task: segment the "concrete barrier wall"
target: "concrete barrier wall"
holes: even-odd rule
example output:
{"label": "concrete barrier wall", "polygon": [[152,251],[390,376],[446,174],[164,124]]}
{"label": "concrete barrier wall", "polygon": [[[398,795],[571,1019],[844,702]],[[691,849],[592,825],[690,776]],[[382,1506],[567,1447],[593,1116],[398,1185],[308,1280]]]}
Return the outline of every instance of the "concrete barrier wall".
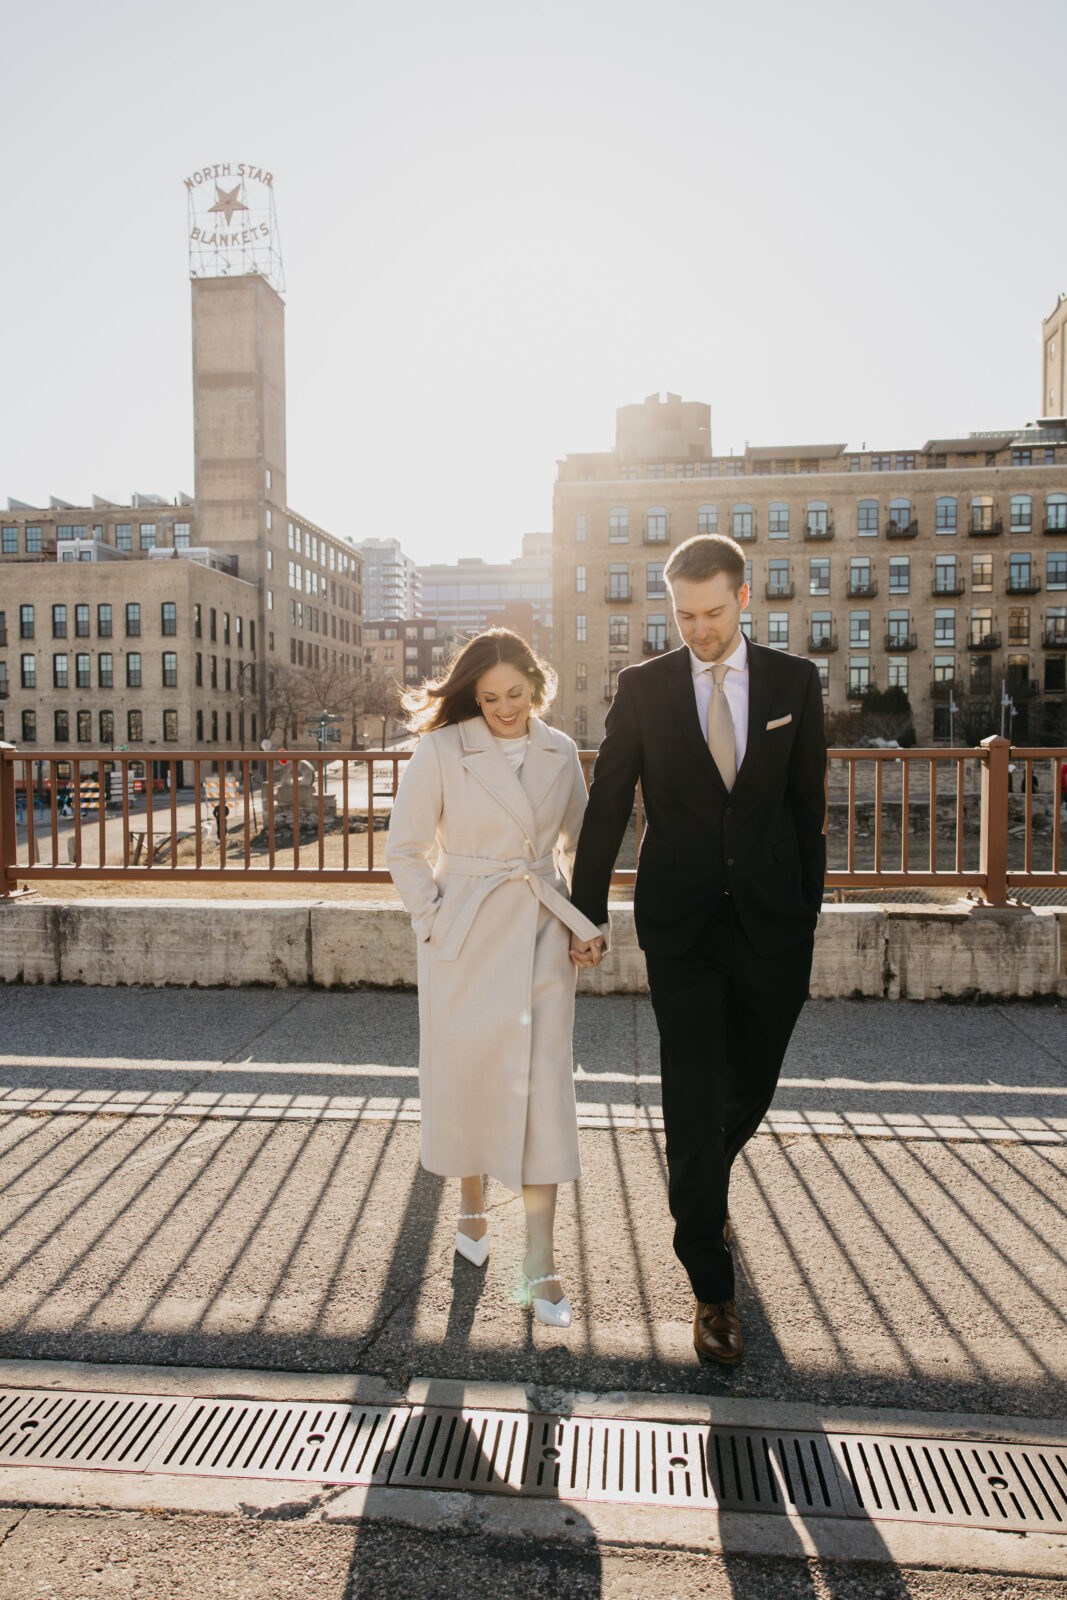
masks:
{"label": "concrete barrier wall", "polygon": [[[99,898],[65,902],[30,897],[0,904],[0,982],[213,987],[309,985],[326,988],[415,986],[415,944],[406,912],[392,903]],[[817,930],[811,988],[812,998],[971,999],[1067,995],[1067,908],[995,911],[979,907],[882,906],[850,904],[825,907]],[[612,909],[613,947],[600,968],[579,976],[581,993],[645,992],[645,961],[635,939],[632,906],[618,903]]]}

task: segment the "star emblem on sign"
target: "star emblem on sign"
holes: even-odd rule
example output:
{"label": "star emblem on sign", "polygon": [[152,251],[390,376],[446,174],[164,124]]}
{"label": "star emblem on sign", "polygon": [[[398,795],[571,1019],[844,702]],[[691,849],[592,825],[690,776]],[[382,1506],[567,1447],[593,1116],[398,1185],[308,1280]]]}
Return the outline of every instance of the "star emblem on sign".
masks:
{"label": "star emblem on sign", "polygon": [[217,199],[216,204],[209,208],[211,213],[223,213],[227,227],[231,224],[234,211],[249,210],[247,206],[237,198],[240,188],[240,184],[236,185],[231,191],[225,191],[216,183],[216,191]]}

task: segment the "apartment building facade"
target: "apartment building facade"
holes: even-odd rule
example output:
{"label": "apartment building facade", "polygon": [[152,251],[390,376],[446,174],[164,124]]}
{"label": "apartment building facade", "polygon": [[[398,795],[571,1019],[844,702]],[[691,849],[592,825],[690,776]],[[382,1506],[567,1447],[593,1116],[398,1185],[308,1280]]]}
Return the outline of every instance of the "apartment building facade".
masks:
{"label": "apartment building facade", "polygon": [[366,617],[381,620],[400,621],[421,615],[419,574],[414,562],[403,550],[398,540],[391,538],[370,538],[360,541],[356,547],[363,562],[363,613]]}
{"label": "apartment building facade", "polygon": [[457,562],[425,565],[419,568],[422,613],[467,638],[490,627],[506,627],[522,635],[541,658],[551,659],[553,648],[553,624],[552,539],[550,534],[534,533],[523,535],[521,555],[505,562],[493,563],[480,558],[460,558]]}
{"label": "apartment building facade", "polygon": [[1015,738],[1066,742],[1064,670],[1067,666],[1067,423],[1057,417],[1014,431],[926,441],[921,447],[889,451],[850,450],[841,444],[751,447],[741,457],[713,455],[708,406],[655,396],[619,412],[615,450],[561,460],[553,500],[555,663],[562,684],[555,719],[582,745],[598,744],[620,669],[678,644],[662,570],[672,548],[697,533],[722,532],[738,540],[746,552],[751,599],[744,626],[757,642],[807,656],[818,666],[827,710],[858,709],[869,688],[899,687],[909,695],[920,743],[961,742],[1000,730],[1002,703]]}

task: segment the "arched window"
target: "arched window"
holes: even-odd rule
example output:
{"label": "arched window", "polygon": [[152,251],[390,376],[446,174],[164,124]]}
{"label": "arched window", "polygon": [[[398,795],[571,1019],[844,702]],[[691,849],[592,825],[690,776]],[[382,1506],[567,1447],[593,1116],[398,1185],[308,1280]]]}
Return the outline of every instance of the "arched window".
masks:
{"label": "arched window", "polygon": [[1048,495],[1046,505],[1046,530],[1067,530],[1067,494],[1056,492]]}
{"label": "arched window", "polygon": [[754,535],[753,513],[751,504],[745,503],[740,503],[733,506],[732,511],[732,534],[735,539],[740,540],[752,539]]}
{"label": "arched window", "polygon": [[935,525],[937,534],[955,534],[957,530],[957,502],[955,497],[947,496],[938,498],[936,502],[936,518]]}
{"label": "arched window", "polygon": [[705,504],[698,507],[697,528],[698,534],[711,534],[718,531],[718,519],[717,506]]}
{"label": "arched window", "polygon": [[789,536],[789,508],[787,502],[772,502],[768,509],[768,536],[773,539],[783,539]]}
{"label": "arched window", "polygon": [[993,500],[990,495],[976,495],[972,496],[972,531],[976,533],[991,532],[993,528]]}
{"label": "arched window", "polygon": [[827,537],[829,533],[828,507],[826,502],[818,501],[812,501],[807,504],[806,513],[806,534],[808,538],[819,539]]}
{"label": "arched window", "polygon": [[910,526],[911,518],[911,509],[910,500],[906,498],[893,498],[890,502],[889,512],[890,516],[890,526],[896,531],[904,531]]}
{"label": "arched window", "polygon": [[1032,523],[1032,503],[1030,495],[1019,494],[1011,496],[1010,507],[1010,527],[1012,531],[1023,532],[1030,532]]}
{"label": "arched window", "polygon": [[612,508],[609,513],[609,541],[615,543],[629,542],[629,514],[627,508]]}
{"label": "arched window", "polygon": [[878,501],[869,499],[859,500],[857,512],[857,532],[859,536],[872,537],[877,536],[878,530]]}
{"label": "arched window", "polygon": [[656,543],[667,542],[668,536],[668,515],[665,506],[656,505],[648,508],[646,512],[645,543]]}

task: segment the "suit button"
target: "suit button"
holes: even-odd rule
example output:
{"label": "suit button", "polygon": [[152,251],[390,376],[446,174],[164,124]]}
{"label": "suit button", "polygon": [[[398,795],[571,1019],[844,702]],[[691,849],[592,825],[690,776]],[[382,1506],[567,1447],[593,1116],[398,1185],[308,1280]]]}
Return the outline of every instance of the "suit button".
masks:
{"label": "suit button", "polygon": [[734,858],[727,858],[726,865],[731,868],[734,864]]}
{"label": "suit button", "polygon": [[728,806],[725,810],[725,815],[732,815],[732,807]]}

